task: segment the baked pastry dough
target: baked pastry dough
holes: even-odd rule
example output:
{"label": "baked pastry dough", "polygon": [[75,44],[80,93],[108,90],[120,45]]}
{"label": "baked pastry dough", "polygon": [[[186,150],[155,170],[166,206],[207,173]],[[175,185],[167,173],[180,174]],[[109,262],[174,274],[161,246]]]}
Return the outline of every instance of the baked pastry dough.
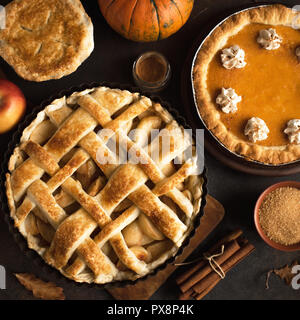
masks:
{"label": "baked pastry dough", "polygon": [[43,81],[53,79],[58,79],[75,71],[80,65],[90,54],[93,50],[94,46],[93,35],[93,26],[90,19],[79,0],[16,0],[11,2],[5,7],[6,13],[6,28],[0,31],[0,54],[15,70],[19,75],[25,79],[35,81]]}
{"label": "baked pastry dough", "polygon": [[[200,47],[193,66],[193,86],[196,104],[202,119],[207,128],[226,148],[250,161],[256,161],[270,165],[286,164],[300,159],[300,145],[290,141],[284,131],[289,120],[300,119],[299,104],[300,65],[297,59],[296,49],[300,44],[300,32],[291,26],[300,22],[299,13],[282,5],[270,5],[248,9],[231,16],[213,30]],[[238,104],[236,112],[225,114],[216,102],[216,98],[223,88],[231,88],[241,96],[241,100]],[[270,130],[266,139],[262,140],[252,141],[243,133],[247,122],[254,117],[262,119]],[[241,68],[227,68],[222,63],[221,55],[224,49],[237,46],[245,52],[245,65]],[[268,39],[276,42],[272,47],[270,43],[264,43],[265,47],[272,50],[267,50],[262,46],[260,37],[262,33],[271,29],[275,30],[280,35],[275,38],[275,33]]]}
{"label": "baked pastry dough", "polygon": [[[176,253],[184,240],[192,230],[194,220],[199,211],[202,198],[202,177],[196,174],[197,164],[195,152],[190,159],[184,160],[183,154],[190,144],[182,128],[162,106],[139,94],[123,90],[100,87],[73,93],[70,97],[63,97],[54,101],[37,115],[36,119],[24,130],[20,143],[15,149],[10,159],[6,183],[9,206],[15,225],[27,240],[28,246],[38,252],[46,262],[61,271],[65,276],[79,282],[105,283],[117,280],[136,279],[150,272]],[[134,150],[142,161],[136,162],[120,162],[122,151]],[[171,146],[169,150],[164,150],[160,142],[162,135],[169,139]],[[114,137],[120,151],[114,150],[109,143]],[[150,139],[151,129],[160,130],[154,139]],[[180,165],[173,163],[176,158],[182,158],[184,162]],[[107,161],[102,161],[105,154]]]}

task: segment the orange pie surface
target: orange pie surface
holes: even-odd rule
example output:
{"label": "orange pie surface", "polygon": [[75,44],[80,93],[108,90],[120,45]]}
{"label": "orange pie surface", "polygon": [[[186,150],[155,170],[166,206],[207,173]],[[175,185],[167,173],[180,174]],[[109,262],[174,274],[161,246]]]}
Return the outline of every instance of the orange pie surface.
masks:
{"label": "orange pie surface", "polygon": [[[220,51],[216,54],[210,63],[207,78],[207,82],[208,90],[214,102],[222,87],[233,88],[238,95],[242,96],[242,101],[237,105],[238,109],[237,113],[225,114],[220,110],[221,120],[227,128],[230,131],[236,136],[246,141],[250,141],[244,134],[244,129],[247,122],[251,117],[259,117],[265,121],[270,131],[267,139],[263,141],[258,141],[255,143],[266,146],[279,146],[288,144],[288,136],[283,132],[286,127],[286,124],[290,119],[300,119],[300,64],[295,54],[295,50],[300,44],[300,31],[284,26],[271,26],[263,24],[252,23],[247,25],[237,34],[229,38],[224,48],[227,48],[234,45],[239,45],[245,52],[245,60],[247,64],[244,68],[227,70],[221,65]],[[275,50],[267,50],[262,48],[257,42],[257,37],[260,30],[274,28],[279,36],[281,36],[283,40],[279,49]]]}

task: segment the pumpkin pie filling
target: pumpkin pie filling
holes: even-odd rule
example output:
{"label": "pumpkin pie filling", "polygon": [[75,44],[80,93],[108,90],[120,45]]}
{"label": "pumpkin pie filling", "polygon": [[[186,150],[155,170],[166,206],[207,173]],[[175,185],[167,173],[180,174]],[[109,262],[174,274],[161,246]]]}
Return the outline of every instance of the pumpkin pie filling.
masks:
{"label": "pumpkin pie filling", "polygon": [[207,88],[212,100],[215,101],[222,88],[233,88],[238,95],[242,96],[242,100],[238,105],[238,112],[226,114],[220,110],[220,116],[221,120],[228,130],[241,139],[247,141],[247,137],[244,134],[244,129],[247,122],[251,117],[259,117],[265,121],[270,131],[267,139],[255,143],[265,146],[280,146],[289,143],[287,135],[284,132],[287,122],[292,119],[296,119],[300,117],[300,111],[299,107],[300,99],[300,64],[295,53],[296,49],[300,44],[300,32],[290,27],[284,26],[276,26],[276,31],[283,39],[280,47],[276,50],[264,50],[257,42],[257,38],[260,30],[272,28],[273,27],[265,24],[252,23],[247,25],[235,35],[229,38],[223,49],[236,45],[245,50],[246,55],[245,60],[247,64],[244,68],[240,69],[234,68],[230,70],[226,69],[222,66],[220,55],[221,51],[217,52],[210,63],[207,76]]}

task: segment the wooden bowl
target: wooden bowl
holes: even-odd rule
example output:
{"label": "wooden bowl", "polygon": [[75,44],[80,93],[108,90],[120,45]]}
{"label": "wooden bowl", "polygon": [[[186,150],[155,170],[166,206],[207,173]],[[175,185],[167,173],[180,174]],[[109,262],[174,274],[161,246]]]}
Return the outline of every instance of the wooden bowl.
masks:
{"label": "wooden bowl", "polygon": [[259,209],[264,199],[269,193],[278,188],[283,187],[292,187],[300,189],[300,182],[294,181],[283,181],[285,182],[280,182],[270,186],[261,194],[256,203],[254,211],[254,220],[256,228],[259,234],[264,241],[270,246],[278,250],[290,252],[292,251],[296,251],[300,250],[300,243],[292,245],[286,246],[273,241],[273,240],[269,239],[262,228],[259,221]]}

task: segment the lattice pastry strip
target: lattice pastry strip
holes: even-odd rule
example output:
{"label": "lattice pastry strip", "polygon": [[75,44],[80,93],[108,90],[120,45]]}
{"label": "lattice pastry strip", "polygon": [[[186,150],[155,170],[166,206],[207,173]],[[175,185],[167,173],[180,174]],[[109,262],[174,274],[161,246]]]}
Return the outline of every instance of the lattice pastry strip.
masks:
{"label": "lattice pastry strip", "polygon": [[[64,97],[56,100],[37,116],[30,126],[25,129],[21,139],[22,145],[16,148],[9,164],[11,175],[7,174],[7,193],[12,216],[21,232],[28,240],[29,245],[42,254],[47,262],[55,266],[65,275],[79,281],[103,283],[126,278],[133,279],[147,273],[175,253],[192,226],[192,219],[201,199],[201,179],[190,180],[195,165],[195,161],[187,161],[177,171],[172,163],[176,157],[180,157],[186,148],[186,141],[180,134],[172,140],[171,129],[179,128],[170,115],[158,104],[153,104],[150,99],[125,91],[100,87],[73,94],[68,98]],[[141,223],[151,229],[144,231],[150,235],[144,236],[146,247],[149,242],[149,250],[138,247],[129,248],[122,234],[124,230],[137,228],[139,235]],[[119,155],[108,148],[107,143],[112,138],[126,151],[130,150],[143,159],[146,163],[118,165]],[[166,135],[171,137],[171,151],[166,153],[161,152],[159,143],[155,139],[148,146],[151,129],[159,129],[166,124]],[[99,176],[89,187],[91,180],[84,177],[87,161],[93,166],[93,160],[109,181],[104,185]],[[39,231],[52,243],[46,251],[31,241]],[[65,197],[65,204],[79,204],[82,208],[69,215],[56,201]],[[129,270],[123,269],[116,265],[114,256],[108,253],[108,241],[120,260]],[[151,263],[140,261],[143,252],[148,254],[152,253],[156,260]],[[99,161],[99,149],[111,160],[108,164]],[[177,206],[168,206],[159,197],[167,195]],[[100,124],[106,131],[106,136],[95,134],[94,129]],[[140,133],[129,137],[128,133],[132,126],[141,129]],[[177,214],[178,207],[184,212],[187,218],[182,222]],[[71,151],[72,157],[60,168],[60,162]],[[160,152],[160,156],[152,160],[150,152],[156,149]],[[25,225],[37,226],[31,234],[26,231]],[[165,244],[164,235],[173,241],[175,245]],[[44,220],[48,221],[56,232],[48,230]],[[99,225],[102,229],[96,236],[90,237]],[[72,177],[75,173],[81,180],[87,193],[79,182]],[[155,185],[151,187],[145,185],[150,178]],[[153,252],[158,248],[167,250],[159,254]],[[119,216],[112,219],[110,214],[119,212]],[[39,130],[49,132],[38,135]],[[190,190],[185,189],[185,185],[190,185]],[[58,129],[51,138],[55,127]],[[199,190],[195,198],[194,190]],[[37,214],[36,221],[32,213]],[[162,233],[155,228],[155,223]],[[79,146],[78,151],[72,151]],[[75,260],[71,260],[75,253]],[[143,213],[151,219],[146,218]]]}
{"label": "lattice pastry strip", "polygon": [[[86,101],[88,101],[90,107],[91,105],[91,100],[94,105],[92,106],[94,107],[93,110],[97,110],[96,106],[94,101],[87,97],[80,97],[81,104],[82,104]],[[129,173],[128,166],[126,166],[124,171],[126,172],[127,180]],[[172,220],[171,217],[165,214],[164,216],[167,223],[167,220]],[[138,177],[137,181],[142,179],[140,178],[137,174],[134,174],[135,177]],[[118,177],[118,180],[122,181],[122,177],[120,174]],[[164,206],[162,202],[160,205],[160,207]],[[100,202],[103,203],[103,199],[100,199]],[[114,193],[108,192],[109,195]],[[166,210],[168,210],[166,206],[165,209]],[[108,120],[110,119],[106,118],[108,122]],[[77,261],[76,263],[78,264],[79,262]],[[141,182],[144,183],[144,181]],[[105,209],[108,210],[108,208]],[[90,144],[93,145],[95,144]],[[147,181],[147,176],[146,179]],[[87,107],[86,109],[88,109]],[[103,122],[102,124],[104,124]],[[158,205],[157,207],[159,207]],[[99,149],[99,146],[98,147]],[[144,191],[145,193],[145,190]]]}
{"label": "lattice pastry strip", "polygon": [[[41,205],[50,204],[49,208],[42,208],[42,211],[48,213],[46,214],[52,213],[54,217],[47,217],[54,227],[56,227],[58,222],[60,222],[64,217],[63,211],[59,209],[55,203],[54,198],[49,194],[45,202],[43,197],[39,197],[41,189],[37,189],[35,193],[37,202]],[[59,141],[65,130],[64,126],[69,127],[74,121],[73,117],[75,117],[75,122],[78,117],[83,115],[83,113],[79,113],[78,110],[72,115],[72,117],[68,119],[56,134],[59,137],[55,139],[55,135],[46,145],[47,147],[52,144],[52,145],[56,143],[55,141]],[[143,272],[145,266],[137,260],[135,256],[131,252],[127,250],[130,257],[133,263],[131,264],[138,266],[136,271]],[[93,214],[94,219],[102,226],[111,221],[109,219],[104,219],[103,221],[99,218],[97,213],[92,209],[93,205],[88,206],[90,210],[90,214]],[[68,182],[64,182],[67,185],[61,186],[67,190],[76,188],[77,184],[69,177]],[[38,156],[41,152],[44,156],[45,151],[43,148],[35,146],[35,150],[39,154],[34,158],[42,158]],[[25,199],[24,204],[26,204],[27,214],[35,207],[31,203],[31,206],[28,206],[28,199]],[[44,184],[38,179],[33,185],[41,188]],[[77,127],[77,134],[81,135],[86,129],[86,126],[83,126],[79,131]],[[64,147],[68,152],[70,148],[66,143]],[[120,244],[121,252],[127,251]],[[79,191],[80,191],[77,187],[77,191],[76,195],[80,197]],[[81,204],[84,205],[84,201],[87,199],[81,199]],[[124,243],[123,239],[119,237],[119,242]],[[58,159],[63,155],[61,152],[57,157]],[[51,168],[47,168],[47,172],[50,174]],[[97,205],[99,210],[99,205],[94,201],[94,206]],[[27,161],[28,163],[35,160],[29,159]],[[23,212],[24,205],[21,205],[21,209]],[[88,118],[85,114],[85,120],[88,120]],[[61,220],[57,220],[57,216],[59,216]],[[41,161],[36,161],[37,164],[41,163]],[[16,168],[21,171],[22,167]],[[102,211],[102,214],[105,215],[105,211]],[[41,173],[39,169],[39,174],[41,177]],[[45,192],[46,190],[44,187],[43,191]],[[34,144],[31,141],[30,145]],[[51,160],[51,157],[48,153],[48,155]],[[40,150],[44,150],[44,153]],[[53,166],[53,162],[50,164]],[[117,251],[120,248],[116,248]],[[128,257],[127,260],[131,260]],[[84,194],[82,192],[81,196]],[[31,152],[31,154],[33,153],[35,152]],[[58,154],[56,151],[56,155]],[[92,125],[95,126],[95,124]]]}
{"label": "lattice pastry strip", "polygon": [[[138,191],[130,192],[129,198],[133,200],[133,202],[138,202],[139,206],[144,208],[143,210],[145,213],[150,215],[156,211],[165,213],[163,220],[161,214],[157,217],[151,217],[155,219],[161,219],[162,225],[176,225],[176,221],[178,218],[174,221],[173,215],[169,214],[168,207],[163,204],[147,187],[143,185],[137,189]],[[114,230],[118,229],[117,224],[121,230],[127,225],[125,221],[123,221],[128,213],[132,211],[135,212],[136,208],[133,206],[124,213],[112,223],[115,228],[110,228],[111,224],[106,225],[109,227],[103,229],[98,236],[94,239],[100,248],[104,245],[102,233],[106,234],[104,238],[108,240],[112,237],[114,237]],[[128,178],[130,169],[128,169],[129,164],[119,168],[120,169],[113,174],[118,178],[116,179],[111,178],[109,182],[101,192],[106,196],[112,194],[113,187],[111,187],[112,181],[122,181],[122,174],[120,174],[120,170],[126,172],[127,181],[130,186],[138,176],[138,171],[136,166],[131,165],[132,175],[135,179],[132,181]],[[172,180],[174,183],[174,179],[180,181],[179,174],[165,180],[160,188],[161,196],[163,193],[163,186],[166,187],[169,183],[172,187]],[[99,200],[107,211],[111,211],[114,207],[109,208],[110,200],[108,205],[103,196]],[[168,228],[162,231],[171,238],[173,236],[171,232],[175,231]],[[81,265],[80,272],[84,266],[83,261],[74,261],[77,266]],[[187,166],[191,169],[192,163],[187,163],[183,169],[182,167],[181,174],[185,171]],[[114,199],[116,203],[120,203],[120,198]],[[122,261],[126,266],[130,262],[122,260]],[[184,173],[181,176],[182,181],[186,177]],[[112,230],[111,234],[107,235],[107,229],[108,230]],[[155,210],[149,207],[150,203],[154,206]],[[173,240],[177,241],[175,237],[178,233],[177,229]],[[144,196],[139,199],[140,192]],[[131,222],[132,217],[129,215],[129,221]],[[164,188],[164,190],[167,194],[168,189]],[[116,239],[112,239],[113,245]],[[134,267],[131,263],[128,266]],[[143,181],[141,179],[137,179]],[[184,230],[185,226],[183,226]]]}
{"label": "lattice pastry strip", "polygon": [[[69,126],[75,124],[73,123],[77,121],[78,116],[85,116],[85,120],[90,120],[87,115],[77,110],[64,124],[64,126],[60,128],[54,137],[46,144],[45,148],[49,149],[49,145],[50,145],[50,149],[51,151],[51,146],[55,145],[57,140],[58,142],[64,134],[64,133],[68,128]],[[53,212],[52,213],[55,217],[54,221],[52,218],[51,221],[54,227],[55,225],[63,219],[64,215],[57,205],[56,204],[54,205],[55,202],[53,198],[49,195],[48,199],[46,199],[50,205],[48,210],[42,210],[45,212],[51,211],[50,208],[51,206]],[[77,195],[77,199],[78,201],[78,196],[82,196],[81,197],[81,201],[79,201],[83,207],[87,200],[82,198],[84,196],[84,192],[83,191],[80,195],[79,188],[76,188],[76,186],[79,186],[75,183],[69,177],[68,182],[65,182],[63,188],[68,190],[73,189],[75,188],[77,192],[76,195]],[[127,250],[127,253],[126,258],[128,255],[131,259],[127,258],[127,261],[130,262],[131,265],[136,266],[136,271],[142,273],[145,268],[141,263],[136,260],[132,253]],[[93,209],[93,207],[97,207],[97,204],[94,200],[94,203],[88,207],[89,211],[97,222],[102,226],[109,222],[110,222],[110,219],[102,221],[98,216]],[[44,155],[46,151],[40,151],[44,149],[40,147],[40,148],[36,147],[34,151],[38,151],[37,154],[42,154],[42,156],[47,159]],[[85,132],[86,128],[86,126],[82,126],[84,127],[80,130],[76,129],[76,137],[77,135],[81,136],[82,132]],[[123,253],[122,256],[124,256],[124,250],[126,253],[126,248],[124,249],[122,245],[119,245],[119,247],[116,247],[116,251],[120,250],[121,249]],[[62,149],[69,151],[70,150],[70,146],[66,144],[65,144]],[[43,197],[39,197],[38,199],[37,197],[39,204],[43,204]],[[118,238],[119,242],[119,243],[124,244],[124,242],[123,238],[119,236]],[[56,152],[57,159],[61,158],[63,154],[61,153]],[[46,172],[50,173],[55,171],[55,169],[47,168]],[[39,187],[43,186],[43,182],[37,183],[39,182],[36,182],[32,185],[38,184]],[[38,160],[40,161],[36,161],[37,164],[43,164],[40,159]],[[58,215],[59,215],[61,219],[57,221],[55,220],[56,219]],[[91,125],[95,126],[95,123],[90,123],[93,121],[90,121],[89,125]],[[54,164],[52,160],[51,165],[55,167],[55,162]],[[37,192],[36,191],[36,196],[38,197],[39,193]],[[105,217],[105,213],[103,210],[102,215],[103,216],[104,215]],[[38,157],[38,156],[35,158],[43,158],[43,157]],[[49,263],[52,259],[48,259]],[[57,267],[59,268],[60,266],[58,263]],[[51,160],[51,157],[48,153],[48,155]],[[89,202],[92,202],[91,198]],[[97,209],[99,210],[99,205]],[[32,145],[33,143],[29,144]],[[75,120],[73,118],[74,116]],[[32,151],[31,154],[33,153]],[[56,212],[59,211],[61,212]]]}
{"label": "lattice pastry strip", "polygon": [[[55,191],[55,189],[49,190],[41,180],[36,180],[28,189],[28,195],[38,203],[43,213],[47,215],[47,218],[54,228],[66,217],[62,209],[56,205],[54,198],[50,193]],[[87,209],[90,214],[101,227],[110,222],[111,220],[106,214],[99,204],[92,198],[87,196],[82,189],[80,185],[71,178],[67,178],[66,182],[60,181],[62,188],[73,196],[83,207]],[[122,252],[122,256],[125,256],[127,261],[135,270],[137,272],[141,273],[145,271],[145,267],[143,263],[139,262],[133,254],[127,249],[127,255],[123,255],[127,248],[124,248],[124,240],[120,234],[114,241],[115,244],[117,239],[120,244],[116,247],[116,251],[121,250]],[[40,165],[42,157],[40,155],[45,155],[45,150],[32,142],[28,142],[29,148],[25,146],[24,150],[28,149],[33,157],[32,161]],[[25,218],[34,207],[33,202],[30,207],[28,204],[28,199],[26,198],[20,207],[24,218]],[[59,261],[59,256],[52,260],[49,253],[45,257],[48,262],[54,265],[58,268],[63,267],[56,261]],[[54,171],[59,168],[56,163],[56,168],[53,162],[51,162],[48,169],[46,168],[46,172],[50,173],[51,167]],[[64,253],[68,257],[68,252],[65,247]],[[43,166],[46,167],[48,163],[43,163]],[[55,242],[54,247],[59,247]],[[24,214],[24,206],[26,210],[26,214]],[[34,151],[36,151],[37,155],[34,155]],[[51,160],[51,156],[48,153],[48,155]],[[62,130],[57,133],[61,134]],[[48,181],[53,184],[52,180]],[[63,173],[67,173],[65,169]],[[62,177],[61,173],[58,177]],[[52,245],[49,251],[51,252]],[[31,148],[33,144],[35,147]],[[100,211],[102,214],[98,215]],[[35,160],[36,158],[40,161]],[[52,168],[54,165],[55,169]]]}
{"label": "lattice pastry strip", "polygon": [[[28,197],[25,198],[22,204],[17,210],[18,224],[21,225],[21,222],[25,220],[26,216],[34,209],[36,203],[38,203],[43,212],[55,230],[62,220],[64,220],[63,227],[68,227],[71,222],[72,227],[78,223],[75,218],[81,217],[79,225],[82,227],[86,224],[87,228],[82,236],[84,240],[77,248],[77,252],[79,255],[86,256],[87,263],[98,277],[97,281],[104,282],[111,281],[117,272],[116,268],[106,256],[97,248],[97,251],[91,244],[92,240],[87,238],[92,231],[96,228],[97,224],[84,210],[80,210],[65,220],[66,216],[61,208],[57,206],[51,194],[53,192],[66,180],[70,179],[69,176],[76,171],[76,169],[89,159],[89,157],[83,150],[79,150],[67,164],[54,176],[48,181],[47,185],[40,180],[36,180],[28,189]],[[62,257],[64,257],[63,264],[67,262],[69,258],[76,248],[76,242],[74,238],[67,237],[71,240],[71,245],[67,246],[62,250],[63,254],[56,261],[61,263]],[[90,252],[89,256],[85,254],[88,249],[89,252],[93,251],[94,258],[91,264],[88,260],[92,256]],[[69,228],[74,232],[78,235],[78,230],[74,228]],[[27,144],[33,144],[30,140]],[[59,237],[59,232],[55,235]],[[58,250],[59,246],[55,249]],[[95,266],[95,260],[97,265]],[[87,248],[87,243],[89,244]]]}
{"label": "lattice pastry strip", "polygon": [[[44,191],[46,190],[47,194],[51,194],[82,165],[86,161],[89,159],[88,154],[82,150],[79,150],[67,164],[61,169],[48,181]],[[16,218],[15,223],[18,227],[23,223],[29,212],[33,210],[35,206],[35,202],[31,201],[29,197],[25,197],[22,203],[18,208],[16,212]],[[49,213],[46,209],[45,214],[48,215],[47,219],[49,222],[53,221],[54,225],[53,217],[49,216]],[[40,180],[35,180],[35,182],[42,186],[46,185]],[[32,144],[34,142],[29,141],[28,144]],[[38,191],[37,194],[39,196]]]}
{"label": "lattice pastry strip", "polygon": [[[34,209],[36,203],[38,203],[43,212],[47,217],[47,219],[52,225],[56,229],[59,223],[66,218],[66,216],[61,208],[57,206],[53,197],[51,194],[61,185],[68,184],[64,187],[68,188],[70,184],[74,183],[74,180],[68,177],[79,167],[90,158],[83,150],[79,150],[67,164],[54,176],[48,181],[47,185],[40,180],[36,180],[28,189],[28,196],[17,210],[18,223],[24,220],[30,211]],[[106,265],[111,263],[101,252],[97,252],[97,262],[102,268],[98,268],[97,272],[103,271],[103,267],[108,269]],[[91,233],[97,226],[93,219],[92,228],[89,233]],[[68,251],[64,249],[64,256],[68,257]],[[83,210],[80,210],[82,216],[84,213],[87,218],[87,213]],[[78,253],[81,254],[81,247],[78,248]],[[83,216],[80,221],[84,222]],[[109,222],[111,220],[107,217]],[[88,222],[92,218],[89,218]],[[112,271],[110,267],[110,273]],[[106,220],[103,224],[107,222]]]}
{"label": "lattice pastry strip", "polygon": [[[146,174],[144,183],[149,178],[156,183],[165,177],[159,168],[149,155],[142,149],[140,148],[139,144],[135,144],[128,136],[123,134],[122,129],[122,123],[123,125],[126,118],[122,116],[123,124],[119,116],[117,119],[112,121],[107,115],[104,119],[98,119],[101,123],[104,129],[111,129],[118,130],[117,139],[121,145],[125,145],[128,151],[130,150],[136,154],[139,154],[141,159],[140,165]],[[93,110],[94,114],[101,114],[104,112],[97,112],[98,109],[102,110],[104,107],[100,106],[95,99],[88,95],[82,96],[78,99],[78,103],[84,108],[89,111]],[[193,210],[188,200],[177,190],[171,190],[169,195],[181,208],[188,216]],[[161,159],[162,163],[160,164],[162,167],[170,162],[176,156],[181,154],[187,147],[186,143],[187,139],[178,139],[177,146],[172,147],[177,151],[175,155],[170,152],[164,157]],[[129,112],[124,112],[127,116],[128,121],[133,120],[132,115],[136,116],[140,112],[145,111],[149,99],[145,98],[145,102],[136,102],[134,105],[136,109],[135,113],[131,111],[133,109],[133,105],[129,108]],[[159,148],[159,143],[157,143],[158,138],[151,143],[149,150],[149,153],[155,154],[159,154],[159,150],[155,151],[154,148]],[[172,121],[167,127],[167,131],[180,130],[179,138],[182,133],[176,122]],[[144,126],[139,127],[147,133],[145,126],[145,117],[144,120]],[[100,153],[104,154],[110,153],[107,149]],[[101,150],[101,146],[97,145],[97,151]],[[115,120],[119,125],[112,124]],[[96,139],[95,136],[91,135],[91,139]],[[153,124],[153,118],[148,122]],[[105,136],[107,141],[111,136]],[[95,151],[93,157],[96,162]],[[89,144],[94,145],[98,143],[94,142]],[[111,162],[117,161],[112,158]],[[81,146],[84,147],[84,140]],[[136,108],[137,103],[140,107]],[[101,168],[105,172],[105,168]],[[106,147],[104,143],[102,146]],[[143,165],[144,162],[147,165]]]}
{"label": "lattice pastry strip", "polygon": [[[136,186],[134,183],[137,181],[139,171],[137,167],[132,165],[124,165],[118,168],[111,178],[108,183],[98,196],[99,200],[103,207],[105,212],[109,212],[113,210],[116,205],[123,199],[127,196],[130,191],[126,190],[123,186],[123,189],[124,194],[118,193],[117,198],[113,198],[114,189],[118,189],[118,184],[121,181],[126,177],[129,187]],[[120,257],[124,264],[142,272],[143,268],[138,265],[136,261],[123,261],[126,256],[124,253]],[[77,199],[86,210],[91,213],[93,212],[92,205],[87,206],[90,200],[81,200]],[[160,207],[164,206],[164,211],[169,209],[163,203],[157,204],[157,202],[161,202],[156,198],[156,208],[161,211]],[[73,191],[72,195],[76,198],[79,196],[75,193],[81,192],[82,193],[84,192],[77,188],[77,191]],[[172,221],[172,216],[166,215],[165,219],[165,223]],[[116,239],[112,239],[112,243],[116,245]],[[129,167],[130,166],[133,171],[131,175]],[[53,241],[54,247],[58,246]],[[130,181],[130,175],[134,179]],[[122,178],[122,173],[126,175]],[[113,183],[117,183],[117,186]],[[110,197],[107,200],[106,197]],[[168,211],[164,212],[168,214]],[[71,188],[67,189],[70,191]],[[128,197],[130,198],[132,194]],[[123,243],[123,240],[120,241]],[[118,249],[116,252],[118,253]],[[139,182],[142,183],[143,181]],[[76,187],[76,185],[73,186]],[[111,203],[114,202],[114,204]],[[120,244],[117,245],[120,246]]]}
{"label": "lattice pastry strip", "polygon": [[[163,175],[157,167],[153,162],[152,160],[148,155],[144,162],[147,163],[146,167],[142,165],[141,165],[146,172],[149,171],[147,168],[149,165],[152,170],[152,172],[157,172],[157,173],[153,178],[153,174],[152,176],[152,180],[157,181],[164,177]],[[135,180],[138,181],[142,184],[143,184],[147,181],[148,177],[148,176],[143,173],[141,170],[137,171],[135,176]],[[132,142],[132,141],[125,137],[124,139],[126,139],[126,144],[128,148],[131,148],[133,143]],[[165,214],[169,211],[167,210],[163,216],[164,216],[166,220],[170,218],[171,218],[172,214],[167,215],[169,214]],[[178,153],[180,153],[186,148],[184,144],[181,144],[182,151],[181,152],[180,148]],[[79,102],[80,100],[82,105],[87,99],[82,100],[85,97],[80,97]],[[127,172],[129,167],[127,166],[125,170],[127,176]],[[142,153],[142,149],[139,149],[139,152]],[[96,105],[94,103],[94,109],[96,109]],[[99,144],[96,149],[99,150]],[[90,145],[94,145],[94,143],[90,143]],[[99,202],[103,202],[101,198]],[[176,154],[172,156],[175,158]],[[89,150],[89,153],[91,153],[91,150]],[[105,154],[104,150],[102,154]],[[81,145],[84,147],[84,144]],[[95,152],[92,153],[95,155]],[[101,164],[98,165],[101,167]],[[122,177],[120,177],[121,181]],[[130,196],[129,194],[129,198],[130,200]]]}

